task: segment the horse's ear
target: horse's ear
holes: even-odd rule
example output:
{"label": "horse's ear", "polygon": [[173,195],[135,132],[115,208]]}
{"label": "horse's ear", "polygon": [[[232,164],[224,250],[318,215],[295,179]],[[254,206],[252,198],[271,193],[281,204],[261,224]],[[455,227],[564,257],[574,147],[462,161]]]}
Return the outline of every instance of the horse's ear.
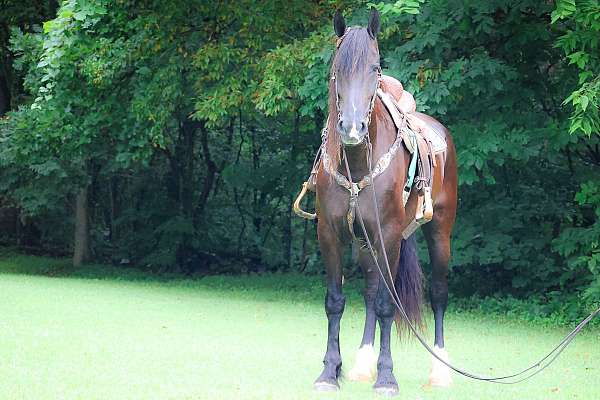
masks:
{"label": "horse's ear", "polygon": [[340,10],[336,10],[336,12],[333,19],[333,23],[335,32],[338,37],[342,37],[344,35],[346,28],[346,26],[344,18]]}
{"label": "horse's ear", "polygon": [[380,30],[380,15],[377,9],[373,8],[372,7],[371,11],[367,30],[372,39],[375,39]]}

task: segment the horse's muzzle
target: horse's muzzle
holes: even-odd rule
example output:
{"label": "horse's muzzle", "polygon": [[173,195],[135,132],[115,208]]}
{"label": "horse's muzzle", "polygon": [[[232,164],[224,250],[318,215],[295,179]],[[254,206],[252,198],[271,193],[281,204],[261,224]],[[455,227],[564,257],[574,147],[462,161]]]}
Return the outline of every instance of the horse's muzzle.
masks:
{"label": "horse's muzzle", "polygon": [[362,144],[365,140],[366,135],[360,138],[354,138],[342,135],[341,137],[341,141],[344,146],[356,146]]}
{"label": "horse's muzzle", "polygon": [[357,122],[353,120],[351,124],[347,122],[343,121],[339,121],[337,125],[337,129],[341,137],[342,143],[347,146],[355,146],[363,143],[368,133],[367,123],[364,121]]}

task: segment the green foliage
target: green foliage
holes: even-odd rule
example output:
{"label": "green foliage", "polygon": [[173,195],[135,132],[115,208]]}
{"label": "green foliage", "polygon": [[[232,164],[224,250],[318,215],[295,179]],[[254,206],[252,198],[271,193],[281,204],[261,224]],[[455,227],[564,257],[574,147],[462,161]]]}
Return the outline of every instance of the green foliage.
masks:
{"label": "green foliage", "polygon": [[[33,99],[24,108],[15,111],[2,131],[6,146],[2,148],[2,189],[22,207],[22,212],[36,218],[43,226],[42,211],[64,215],[66,205],[72,202],[72,194],[81,186],[91,186],[92,230],[95,253],[98,257],[139,262],[154,268],[212,268],[213,263],[227,269],[231,258],[265,261],[270,268],[291,264],[291,252],[284,258],[279,249],[271,250],[284,223],[290,227],[289,193],[295,189],[302,169],[294,160],[306,163],[316,139],[301,140],[314,130],[313,120],[299,122],[301,103],[296,93],[307,65],[316,64],[313,54],[325,44],[325,35],[315,35],[309,45],[294,40],[289,44],[290,33],[304,37],[316,27],[322,28],[323,9],[298,2],[289,3],[288,11],[297,11],[281,18],[276,2],[265,3],[260,14],[253,10],[254,2],[230,4],[216,9],[206,3],[188,7],[178,1],[150,4],[142,10],[127,1],[88,2],[75,0],[62,3],[55,19],[45,23],[43,33],[13,30],[12,49],[19,57],[14,66],[26,72],[25,84]],[[296,112],[296,116],[279,118],[276,132],[267,116]],[[296,87],[285,88],[280,77],[297,77]],[[241,218],[241,225],[229,226],[224,222]],[[287,241],[292,247],[292,232],[287,228]],[[297,180],[284,180],[285,174],[298,176]],[[314,249],[313,240],[301,246]],[[71,220],[62,218],[66,227]]]}
{"label": "green foliage", "polygon": [[[556,304],[561,299],[569,299],[570,315],[584,315],[592,303],[600,298],[594,290],[597,274],[587,266],[594,257],[594,243],[598,235],[590,226],[598,217],[589,213],[590,204],[574,200],[580,184],[597,173],[598,158],[594,143],[568,134],[570,123],[560,105],[578,83],[573,77],[578,66],[560,53],[561,32],[549,30],[547,19],[553,9],[551,5],[537,2],[502,1],[498,2],[438,2],[422,5],[419,15],[387,12],[381,45],[387,73],[398,77],[415,96],[419,108],[439,118],[451,129],[458,152],[460,207],[453,242],[452,292],[458,295],[537,297],[540,304]],[[573,246],[571,257],[559,244]],[[542,308],[538,313],[554,313],[555,308]]]}
{"label": "green foliage", "polygon": [[[563,105],[571,106],[569,134],[578,133],[588,137],[588,148],[591,155],[588,159],[598,165],[598,135],[600,131],[600,116],[599,112],[600,98],[600,3],[596,0],[567,0],[558,2],[552,14],[552,23],[561,30],[562,35],[556,40],[556,47],[561,49],[565,54],[569,65],[577,66],[578,76],[577,87],[564,100]],[[598,240],[600,236],[600,210],[599,182],[597,174],[582,175],[580,190],[575,196],[575,200],[582,210],[573,216],[573,224],[562,231],[559,237],[553,241],[553,247],[565,260],[569,269],[580,274],[580,279],[587,284],[582,286],[581,299],[587,304],[598,304],[600,300],[600,271],[598,267],[600,260],[600,252]]]}
{"label": "green foliage", "polygon": [[382,2],[376,3],[369,3],[368,5],[376,8],[381,14],[385,16],[389,14],[393,14],[398,15],[403,13],[410,14],[419,14],[419,8],[421,4],[425,2],[425,0],[399,0],[393,3],[386,3]]}
{"label": "green foliage", "polygon": [[[582,304],[581,297],[554,291],[541,296],[535,296],[524,299],[516,298],[510,295],[491,296],[483,298],[476,296],[452,299],[450,308],[455,310],[476,312],[477,314],[492,315],[508,318],[513,318],[548,326],[561,326],[572,327],[581,322],[582,314],[586,315],[597,309],[589,304]],[[590,322],[590,326],[600,326],[600,321],[594,319]]]}
{"label": "green foliage", "polygon": [[[297,106],[300,100],[307,105],[316,102],[319,109],[326,111],[328,73],[326,69],[317,67],[327,66],[331,54],[331,43],[327,39],[328,35],[317,33],[304,40],[294,42],[271,51],[266,58],[261,73],[264,77],[256,94],[256,108],[267,116],[271,116],[286,112],[293,112]],[[302,115],[310,115],[311,110],[303,109]],[[314,75],[305,76],[304,71],[310,70]],[[323,47],[330,47],[329,52],[323,53]]]}
{"label": "green foliage", "polygon": [[[349,24],[365,24],[368,12],[363,2],[278,2],[226,2],[217,7],[208,3],[173,0],[140,4],[121,0],[68,0],[38,29],[22,22],[30,11],[10,8],[0,19],[9,33],[12,75],[22,77],[23,88],[16,107],[0,123],[0,194],[18,207],[20,218],[41,247],[71,249],[73,193],[88,186],[92,244],[96,259],[121,264],[135,263],[154,270],[212,273],[219,272],[298,270],[316,274],[322,271],[313,225],[291,217],[290,201],[311,167],[326,114],[329,69],[335,42],[330,19],[335,7],[343,8]],[[517,299],[533,298],[537,307],[533,313],[581,315],[600,300],[599,210],[598,59],[599,17],[597,0],[571,0],[551,2],[505,0],[476,2],[403,0],[372,3],[382,13],[382,31],[378,39],[385,73],[397,77],[416,98],[419,109],[433,115],[451,129],[458,153],[460,206],[453,242],[452,292],[461,296]]]}
{"label": "green foliage", "polygon": [[600,116],[599,111],[600,99],[600,3],[596,0],[559,0],[552,14],[552,23],[560,27],[563,33],[556,42],[556,46],[564,51],[569,63],[576,65],[579,72],[578,77],[578,88],[563,101],[572,107],[570,133],[582,133],[588,136],[600,133]]}

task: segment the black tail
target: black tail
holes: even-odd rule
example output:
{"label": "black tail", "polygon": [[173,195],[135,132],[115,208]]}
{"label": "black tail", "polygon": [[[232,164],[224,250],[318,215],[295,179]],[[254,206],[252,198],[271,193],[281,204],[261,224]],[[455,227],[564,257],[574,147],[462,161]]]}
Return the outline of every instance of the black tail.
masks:
{"label": "black tail", "polygon": [[[411,323],[419,330],[423,330],[423,323],[421,313],[423,301],[423,277],[421,267],[418,260],[415,235],[413,234],[407,240],[402,240],[398,271],[395,280],[395,288],[401,303]],[[397,310],[395,318],[398,333],[399,337],[408,336],[410,330],[403,316]]]}

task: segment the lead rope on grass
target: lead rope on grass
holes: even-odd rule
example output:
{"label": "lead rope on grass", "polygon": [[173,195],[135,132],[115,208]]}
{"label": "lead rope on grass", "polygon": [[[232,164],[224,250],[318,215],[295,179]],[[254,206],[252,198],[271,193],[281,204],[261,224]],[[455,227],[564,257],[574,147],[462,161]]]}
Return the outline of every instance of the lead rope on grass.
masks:
{"label": "lead rope on grass", "polygon": [[[371,178],[371,185],[377,229],[377,233],[380,239],[383,254],[389,278],[392,285],[392,289],[387,281],[379,264],[375,251],[369,238],[358,201],[358,195],[356,198],[356,207],[358,219],[368,248],[372,256],[380,276],[396,307],[412,332],[421,344],[432,356],[457,373],[466,377],[477,380],[500,384],[510,385],[519,383],[528,379],[538,374],[551,365],[584,327],[595,317],[600,313],[600,307],[591,313],[588,317],[583,320],[556,346],[545,356],[536,363],[521,371],[513,374],[497,377],[488,377],[475,374],[454,366],[436,354],[426,342],[409,319],[393,284],[393,280],[384,242],[380,220],[375,188],[375,182]],[[367,135],[367,159],[370,177],[372,178],[372,147]],[[343,157],[348,178],[351,182],[353,181],[351,175],[346,155],[345,148],[342,146]],[[536,368],[536,370],[522,378],[509,381],[507,380],[519,377]],[[548,363],[543,363],[548,359]]]}

